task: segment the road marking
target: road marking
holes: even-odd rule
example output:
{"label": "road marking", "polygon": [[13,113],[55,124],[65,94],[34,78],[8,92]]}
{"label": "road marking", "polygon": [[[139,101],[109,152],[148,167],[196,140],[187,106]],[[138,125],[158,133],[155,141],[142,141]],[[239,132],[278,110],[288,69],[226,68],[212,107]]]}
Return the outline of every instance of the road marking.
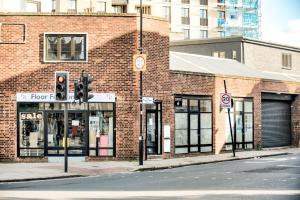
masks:
{"label": "road marking", "polygon": [[146,198],[149,197],[178,197],[197,196],[218,195],[238,195],[245,196],[270,195],[274,196],[285,195],[300,195],[300,190],[184,190],[180,191],[176,190],[170,191],[112,191],[23,191],[1,190],[0,197],[4,199],[15,198],[26,198],[35,199],[37,196],[40,199],[61,199],[63,196],[63,199],[74,199],[72,198],[81,199],[87,199],[92,198],[103,199],[124,199],[142,197]]}
{"label": "road marking", "polygon": [[300,168],[300,166],[294,165],[278,165],[276,166],[282,167],[295,168]]}

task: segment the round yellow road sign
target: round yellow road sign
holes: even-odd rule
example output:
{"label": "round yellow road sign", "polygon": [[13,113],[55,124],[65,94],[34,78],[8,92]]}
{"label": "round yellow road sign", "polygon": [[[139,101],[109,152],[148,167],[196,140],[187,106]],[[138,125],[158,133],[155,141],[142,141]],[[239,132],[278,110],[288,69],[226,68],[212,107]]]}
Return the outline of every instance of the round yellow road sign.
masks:
{"label": "round yellow road sign", "polygon": [[135,54],[133,57],[133,70],[136,71],[145,71],[146,69],[146,54]]}

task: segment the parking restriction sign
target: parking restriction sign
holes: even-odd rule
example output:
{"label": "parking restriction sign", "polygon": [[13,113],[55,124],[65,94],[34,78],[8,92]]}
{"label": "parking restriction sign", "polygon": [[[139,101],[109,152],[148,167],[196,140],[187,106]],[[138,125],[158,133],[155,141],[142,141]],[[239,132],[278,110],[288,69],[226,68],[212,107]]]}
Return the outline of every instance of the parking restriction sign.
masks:
{"label": "parking restriction sign", "polygon": [[222,93],[220,94],[221,100],[221,108],[231,108],[231,100],[232,102],[231,94],[229,93]]}

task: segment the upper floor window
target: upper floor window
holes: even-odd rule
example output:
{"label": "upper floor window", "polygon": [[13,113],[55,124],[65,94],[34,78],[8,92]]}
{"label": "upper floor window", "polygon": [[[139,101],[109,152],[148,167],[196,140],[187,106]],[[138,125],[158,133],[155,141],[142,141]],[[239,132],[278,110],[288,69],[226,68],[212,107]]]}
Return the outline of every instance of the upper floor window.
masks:
{"label": "upper floor window", "polygon": [[288,53],[282,53],[282,68],[287,69],[292,69],[292,55]]}
{"label": "upper floor window", "polygon": [[223,11],[219,11],[217,12],[218,14],[218,18],[221,19],[225,19],[225,12]]}
{"label": "upper floor window", "polygon": [[200,18],[207,18],[207,9],[200,9]]}
{"label": "upper floor window", "polygon": [[52,0],[51,8],[51,12],[56,12],[56,0]]}
{"label": "upper floor window", "polygon": [[213,57],[225,58],[226,56],[226,55],[225,51],[216,51],[212,52],[212,54]]}
{"label": "upper floor window", "polygon": [[200,5],[208,5],[208,0],[200,0]]}
{"label": "upper floor window", "polygon": [[190,39],[190,30],[188,29],[183,29],[184,39]]}
{"label": "upper floor window", "polygon": [[234,50],[232,52],[232,59],[236,60],[237,58],[237,52],[238,51]]}
{"label": "upper floor window", "polygon": [[41,2],[32,0],[25,0],[25,6],[24,4],[25,8],[25,12],[41,12]]}
{"label": "upper floor window", "polygon": [[127,12],[127,8],[126,5],[112,5],[113,11],[113,13],[126,13]]}
{"label": "upper floor window", "polygon": [[69,0],[68,5],[68,12],[76,12],[77,10],[77,0]]}
{"label": "upper floor window", "polygon": [[189,8],[181,8],[181,20],[182,24],[190,24],[189,12]]}
{"label": "upper floor window", "polygon": [[87,35],[85,34],[55,34],[50,33],[52,34],[45,34],[44,41],[45,41],[45,45],[44,60],[47,61],[86,61],[87,59],[87,52],[86,41]]}
{"label": "upper floor window", "polygon": [[219,33],[219,37],[225,37],[225,33],[226,32],[222,31],[217,32]]}
{"label": "upper floor window", "polygon": [[206,30],[200,30],[200,38],[207,38],[208,36],[208,31]]}
{"label": "upper floor window", "polygon": [[[149,6],[142,6],[142,14],[152,15],[151,14],[151,7]],[[140,13],[140,7],[138,6],[136,7],[137,13]]]}
{"label": "upper floor window", "polygon": [[200,9],[200,25],[203,26],[208,26],[208,25],[207,10],[205,9]]}
{"label": "upper floor window", "polygon": [[163,6],[163,14],[164,18],[168,20],[170,23],[171,19],[171,15],[170,13],[171,11],[170,6]]}
{"label": "upper floor window", "polygon": [[190,4],[190,0],[181,0],[181,3],[186,4]]}
{"label": "upper floor window", "polygon": [[96,12],[106,12],[106,2],[104,1],[96,1],[96,7],[95,5],[96,9]]}

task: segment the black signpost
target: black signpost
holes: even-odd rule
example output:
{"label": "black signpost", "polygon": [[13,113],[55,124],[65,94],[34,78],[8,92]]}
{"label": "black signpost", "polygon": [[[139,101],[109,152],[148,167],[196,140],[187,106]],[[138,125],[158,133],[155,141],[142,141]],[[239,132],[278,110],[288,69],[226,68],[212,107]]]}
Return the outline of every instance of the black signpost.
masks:
{"label": "black signpost", "polygon": [[[231,136],[232,144],[233,157],[235,157],[235,146],[236,146],[234,137],[233,136],[232,126],[231,123],[230,108],[227,108],[229,123]],[[226,82],[224,79],[224,83],[225,93],[227,93]]]}

